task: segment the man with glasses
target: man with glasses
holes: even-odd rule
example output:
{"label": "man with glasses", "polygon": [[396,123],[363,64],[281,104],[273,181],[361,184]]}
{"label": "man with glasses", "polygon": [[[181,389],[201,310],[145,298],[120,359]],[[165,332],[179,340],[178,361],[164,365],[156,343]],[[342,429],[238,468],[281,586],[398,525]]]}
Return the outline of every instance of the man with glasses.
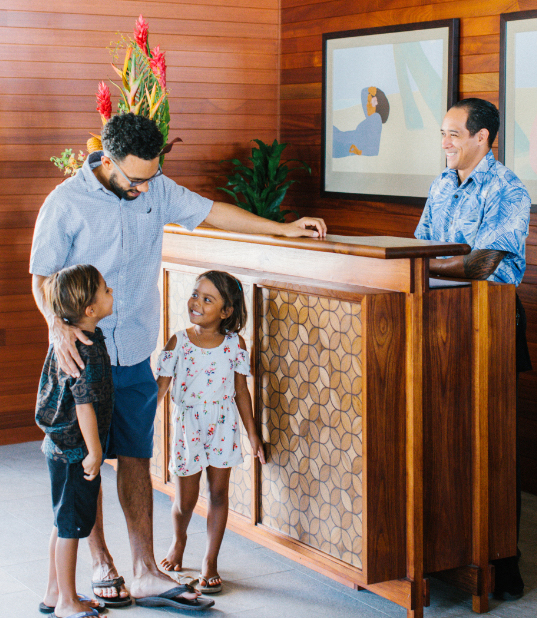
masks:
{"label": "man with glasses", "polygon": [[[148,359],[158,343],[160,298],[157,284],[160,271],[164,224],[177,223],[191,230],[204,222],[219,228],[239,232],[297,236],[325,237],[326,227],[322,219],[306,218],[287,224],[265,220],[235,206],[209,200],[178,185],[163,174],[159,164],[163,138],[155,122],[144,117],[128,113],[113,117],[102,130],[103,150],[90,155],[77,175],[60,184],[47,198],[40,211],[35,228],[30,266],[36,303],[48,322],[51,336],[62,370],[76,377],[82,364],[75,342],[91,343],[83,332],[56,319],[43,301],[42,284],[47,276],[71,264],[90,263],[97,267],[114,292],[114,313],[100,323],[112,363],[116,401],[106,456],[118,458],[118,493],[127,522],[133,558],[134,579],[131,585],[131,595],[137,599],[168,593],[178,584],[157,569],[153,553],[152,522],[152,489],[149,469],[152,447],[157,388]],[[89,541],[94,567],[93,585],[95,594],[111,607],[129,604],[131,600],[117,571],[104,540],[101,497],[98,519]],[[172,594],[177,605],[195,602],[197,592],[183,588]],[[50,595],[43,600],[49,606],[54,606],[57,600]]]}

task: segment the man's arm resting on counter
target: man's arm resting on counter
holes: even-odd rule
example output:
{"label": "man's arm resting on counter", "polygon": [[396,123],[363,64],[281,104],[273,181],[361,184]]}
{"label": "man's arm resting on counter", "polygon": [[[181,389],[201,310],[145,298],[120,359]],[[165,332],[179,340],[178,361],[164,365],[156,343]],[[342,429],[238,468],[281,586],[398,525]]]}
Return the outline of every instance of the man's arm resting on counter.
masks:
{"label": "man's arm resting on counter", "polygon": [[224,230],[241,233],[277,235],[291,237],[307,236],[324,238],[326,234],[326,226],[323,219],[312,217],[305,217],[290,223],[281,223],[262,218],[234,205],[221,202],[214,202],[211,211],[205,219],[205,223]]}
{"label": "man's arm resting on counter", "polygon": [[484,249],[477,249],[464,256],[459,256],[443,259],[431,259],[429,262],[429,269],[430,273],[439,276],[485,280],[494,272],[506,254],[507,253],[503,251]]}
{"label": "man's arm resting on counter", "polygon": [[83,369],[84,365],[75,343],[77,339],[88,345],[93,343],[79,328],[69,325],[55,315],[45,301],[42,287],[44,282],[47,277],[39,275],[32,275],[32,289],[35,301],[38,308],[45,318],[49,327],[50,336],[54,346],[60,367],[64,372],[74,377],[79,377],[80,373],[78,367]]}

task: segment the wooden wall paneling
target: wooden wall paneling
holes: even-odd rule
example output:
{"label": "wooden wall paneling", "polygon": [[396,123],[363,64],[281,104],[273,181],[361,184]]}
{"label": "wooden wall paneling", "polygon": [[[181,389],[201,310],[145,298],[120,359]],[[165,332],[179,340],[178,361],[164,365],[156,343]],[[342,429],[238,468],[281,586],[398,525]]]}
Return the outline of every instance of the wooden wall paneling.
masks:
{"label": "wooden wall paneling", "polygon": [[[38,378],[47,347],[47,327],[33,303],[28,265],[33,226],[44,197],[64,178],[49,160],[65,148],[84,149],[90,132],[100,132],[101,122],[94,103],[98,81],[114,78],[107,46],[119,39],[118,31],[130,35],[140,11],[149,24],[149,42],[166,51],[167,83],[170,93],[171,122],[170,135],[184,139],[167,157],[164,170],[175,180],[214,199],[225,197],[216,188],[222,184],[220,161],[247,154],[255,137],[271,143],[279,131],[279,6],[277,0],[195,0],[189,3],[157,0],[143,4],[125,0],[115,2],[81,0],[74,5],[64,0],[45,6],[36,0],[6,0],[0,10],[0,331],[0,441],[17,440],[17,433],[35,438],[33,415]],[[21,405],[19,417],[10,410],[19,394]],[[119,97],[112,87],[113,109]],[[30,407],[25,398],[35,399]]]}

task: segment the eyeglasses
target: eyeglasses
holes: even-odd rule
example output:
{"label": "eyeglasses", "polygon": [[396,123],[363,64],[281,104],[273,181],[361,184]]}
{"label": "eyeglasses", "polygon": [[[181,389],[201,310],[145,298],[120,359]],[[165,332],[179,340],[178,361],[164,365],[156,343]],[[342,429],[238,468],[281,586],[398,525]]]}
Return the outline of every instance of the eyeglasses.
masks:
{"label": "eyeglasses", "polygon": [[163,174],[161,166],[159,165],[157,172],[151,177],[147,179],[143,180],[133,181],[129,178],[126,175],[119,166],[114,160],[113,158],[108,155],[105,155],[111,160],[114,165],[124,178],[129,184],[132,189],[147,182],[151,182],[158,177]]}

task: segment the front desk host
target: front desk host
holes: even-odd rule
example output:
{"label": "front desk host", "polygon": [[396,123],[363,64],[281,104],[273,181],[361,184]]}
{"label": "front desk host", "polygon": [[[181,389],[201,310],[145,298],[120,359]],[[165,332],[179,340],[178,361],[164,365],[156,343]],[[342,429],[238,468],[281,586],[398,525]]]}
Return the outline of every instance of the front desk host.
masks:
{"label": "front desk host", "polygon": [[[446,154],[447,167],[433,183],[415,235],[419,239],[463,243],[469,244],[472,250],[469,254],[442,259],[433,259],[429,261],[430,272],[439,276],[487,280],[519,285],[526,270],[525,243],[529,228],[531,200],[525,187],[515,174],[496,160],[491,149],[499,128],[500,118],[497,108],[490,102],[475,98],[458,101],[445,115],[441,128],[442,146]],[[524,586],[519,570],[517,557],[495,561],[495,597],[501,599],[510,600],[522,597]],[[518,295],[516,301],[516,372],[532,370],[526,338],[526,316]],[[517,462],[517,532],[520,524],[520,482]]]}

